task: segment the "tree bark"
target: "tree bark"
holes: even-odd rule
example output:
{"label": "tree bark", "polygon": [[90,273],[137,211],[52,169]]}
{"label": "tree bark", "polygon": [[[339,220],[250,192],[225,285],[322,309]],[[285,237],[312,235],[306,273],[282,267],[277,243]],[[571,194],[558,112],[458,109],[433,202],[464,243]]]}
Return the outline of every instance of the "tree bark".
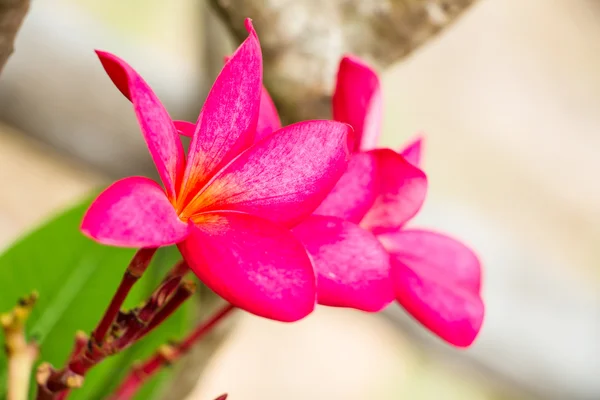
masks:
{"label": "tree bark", "polygon": [[30,2],[29,0],[0,0],[0,72],[1,72],[9,57],[14,52],[14,43],[17,32],[20,27],[29,8]]}
{"label": "tree bark", "polygon": [[247,17],[252,18],[260,38],[263,51],[265,84],[272,95],[285,122],[292,122],[305,119],[326,118],[330,116],[330,98],[339,61],[343,54],[352,53],[366,60],[378,68],[384,68],[410,54],[456,20],[475,0],[309,0],[299,1],[285,0],[210,0],[211,4],[239,42],[247,35],[242,21]]}

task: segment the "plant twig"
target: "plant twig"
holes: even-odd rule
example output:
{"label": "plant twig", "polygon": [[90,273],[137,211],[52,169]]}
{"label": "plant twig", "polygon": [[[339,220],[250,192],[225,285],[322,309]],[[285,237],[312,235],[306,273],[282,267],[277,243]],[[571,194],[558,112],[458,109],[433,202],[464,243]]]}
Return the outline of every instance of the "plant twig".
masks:
{"label": "plant twig", "polygon": [[145,271],[157,249],[155,248],[141,248],[135,255],[129,265],[115,294],[112,299],[105,313],[92,334],[92,339],[98,344],[102,344],[106,335],[116,318],[128,294],[133,286]]}
{"label": "plant twig", "polygon": [[17,305],[11,311],[0,316],[0,324],[4,332],[5,338],[5,349],[8,361],[8,386],[7,400],[24,400],[28,399],[30,377],[33,369],[33,365],[39,354],[39,349],[36,343],[27,341],[25,333],[25,323],[33,308],[37,300],[38,296],[35,292],[28,296],[20,299]]}
{"label": "plant twig", "polygon": [[[232,312],[235,308],[232,304],[227,304],[211,317],[199,325],[185,338],[179,344],[164,345],[152,356],[144,362],[134,367],[130,373],[122,382],[110,399],[113,400],[127,400],[133,397],[146,381],[155,375],[164,366],[172,364],[190,351],[190,349],[209,333],[215,326]],[[226,394],[224,398],[222,395],[219,399],[226,398]]]}
{"label": "plant twig", "polygon": [[18,31],[29,9],[30,4],[30,0],[0,0],[0,72],[1,72],[9,57],[14,52],[14,42]]}
{"label": "plant twig", "polygon": [[[195,291],[196,285],[192,282],[181,283],[182,279],[189,270],[187,263],[181,259],[169,272],[158,287],[154,291],[144,305],[138,309],[133,310],[125,317],[129,319],[124,324],[124,329],[122,333],[115,342],[114,346],[119,349],[123,349],[147,334],[149,326],[163,308],[171,308],[169,315],[173,312]],[[153,326],[157,325],[155,322]]]}

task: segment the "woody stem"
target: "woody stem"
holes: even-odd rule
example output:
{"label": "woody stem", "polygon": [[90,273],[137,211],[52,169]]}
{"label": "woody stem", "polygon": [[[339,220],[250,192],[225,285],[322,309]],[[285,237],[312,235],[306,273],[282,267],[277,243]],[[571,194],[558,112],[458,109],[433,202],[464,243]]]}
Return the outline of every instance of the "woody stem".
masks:
{"label": "woody stem", "polygon": [[227,304],[207,320],[198,325],[187,337],[177,344],[162,346],[155,354],[138,366],[132,369],[128,375],[122,382],[110,399],[113,400],[127,400],[132,398],[147,380],[153,377],[164,366],[172,364],[184,355],[198,342],[235,309],[233,305]]}
{"label": "woody stem", "polygon": [[133,286],[145,271],[157,249],[155,248],[141,248],[135,255],[131,261],[121,281],[117,290],[103,316],[92,334],[92,339],[98,344],[102,343],[106,335],[116,318],[126,298]]}

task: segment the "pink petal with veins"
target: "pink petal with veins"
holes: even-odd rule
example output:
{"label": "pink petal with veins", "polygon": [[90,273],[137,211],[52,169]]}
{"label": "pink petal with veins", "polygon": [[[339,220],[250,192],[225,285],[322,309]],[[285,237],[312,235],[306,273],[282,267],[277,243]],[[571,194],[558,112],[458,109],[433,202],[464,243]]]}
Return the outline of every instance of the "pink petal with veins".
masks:
{"label": "pink petal with veins", "polygon": [[349,156],[347,142],[351,129],[348,125],[332,121],[305,121],[282,128],[250,148],[218,174],[202,193],[190,203],[184,213],[191,215],[202,212],[227,210],[245,212],[289,226],[293,226],[311,214],[328,194],[346,169]]}
{"label": "pink petal with veins", "polygon": [[288,230],[266,220],[248,214],[232,212],[202,214],[194,217],[195,226],[187,240],[179,245],[181,252],[195,274],[211,289],[234,305],[258,316],[280,321],[289,322],[298,320],[308,315],[314,309],[316,301],[316,285],[313,267],[303,246]]}
{"label": "pink petal with veins", "polygon": [[376,189],[376,197],[373,205],[359,224],[375,233],[381,233],[399,228],[415,215],[421,207],[425,199],[427,188],[427,179],[423,171],[414,166],[397,153],[388,149],[378,149],[372,151],[376,160],[379,185]]}
{"label": "pink petal with veins", "polygon": [[157,247],[175,244],[184,239],[189,234],[189,225],[180,220],[162,188],[152,180],[142,177],[130,177],[118,181],[109,187],[97,197],[85,214],[81,227],[84,234],[97,241],[104,244],[125,247]]}
{"label": "pink petal with veins", "polygon": [[293,229],[293,233],[298,237],[312,257],[317,275],[317,296],[319,304],[338,307],[348,307],[370,312],[377,312],[394,300],[394,292],[390,274],[389,255],[374,235],[353,224],[335,217],[312,216]]}
{"label": "pink petal with veins", "polygon": [[314,214],[338,217],[358,224],[374,203],[377,195],[377,188],[380,186],[376,155],[372,152],[366,152],[353,154],[348,164],[348,168],[331,192],[315,211]]}
{"label": "pink petal with veins", "polygon": [[258,115],[262,83],[262,59],[259,40],[249,19],[246,23],[249,35],[224,66],[209,93],[197,122],[188,153],[188,161],[184,179],[184,186],[181,196],[182,202],[186,203],[202,189],[215,173],[253,143]]}
{"label": "pink petal with veins", "polygon": [[255,142],[259,141],[273,132],[281,128],[281,122],[276,108],[267,90],[263,86],[261,93],[260,107],[257,125]]}
{"label": "pink petal with veins", "polygon": [[101,51],[96,51],[105,70],[115,85],[127,98],[131,100],[143,135],[151,155],[168,194],[171,199],[175,199],[178,185],[183,175],[185,164],[185,156],[180,139],[173,123],[168,113],[157,97],[148,85],[135,70],[124,61],[112,54]]}
{"label": "pink petal with veins", "polygon": [[401,230],[397,232],[379,235],[380,240],[390,253],[392,265],[392,275],[397,299],[411,315],[434,333],[451,344],[461,347],[467,347],[473,342],[480,330],[484,315],[484,306],[480,295],[481,275],[481,267],[477,256],[465,245],[444,235],[432,232],[419,230]]}

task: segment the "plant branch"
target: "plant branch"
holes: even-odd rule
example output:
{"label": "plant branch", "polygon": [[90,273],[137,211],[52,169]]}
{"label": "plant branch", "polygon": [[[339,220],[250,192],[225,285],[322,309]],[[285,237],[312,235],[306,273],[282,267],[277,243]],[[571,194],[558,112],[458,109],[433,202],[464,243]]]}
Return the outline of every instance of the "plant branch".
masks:
{"label": "plant branch", "polygon": [[274,98],[284,122],[288,123],[300,120],[330,117],[330,98],[339,61],[344,53],[352,53],[366,60],[377,67],[383,68],[406,57],[456,20],[475,0],[332,0],[328,1],[316,0],[293,1],[287,0],[208,0],[227,27],[239,42],[247,35],[242,21],[247,17],[252,18],[260,38],[263,51],[265,84]]}
{"label": "plant branch", "polygon": [[39,349],[36,343],[27,341],[25,333],[25,323],[33,308],[38,297],[35,292],[30,295],[19,300],[18,304],[11,311],[0,316],[0,324],[4,332],[5,338],[5,349],[8,361],[8,387],[7,400],[28,400],[29,384],[33,365],[39,354]]}
{"label": "plant branch", "polygon": [[147,380],[154,376],[164,366],[171,365],[190,351],[190,349],[209,333],[217,324],[228,316],[235,308],[232,304],[227,304],[206,321],[197,326],[191,333],[178,344],[166,345],[162,346],[154,355],[141,364],[133,368],[129,375],[124,379],[111,398],[111,400],[126,400],[132,398]]}
{"label": "plant branch", "polygon": [[30,4],[30,0],[0,0],[0,73],[14,49],[14,42],[18,31],[29,9]]}
{"label": "plant branch", "polygon": [[106,335],[116,318],[128,294],[133,286],[145,271],[157,249],[155,248],[141,248],[135,255],[130,263],[112,300],[101,320],[92,334],[92,338],[96,343],[101,345]]}

